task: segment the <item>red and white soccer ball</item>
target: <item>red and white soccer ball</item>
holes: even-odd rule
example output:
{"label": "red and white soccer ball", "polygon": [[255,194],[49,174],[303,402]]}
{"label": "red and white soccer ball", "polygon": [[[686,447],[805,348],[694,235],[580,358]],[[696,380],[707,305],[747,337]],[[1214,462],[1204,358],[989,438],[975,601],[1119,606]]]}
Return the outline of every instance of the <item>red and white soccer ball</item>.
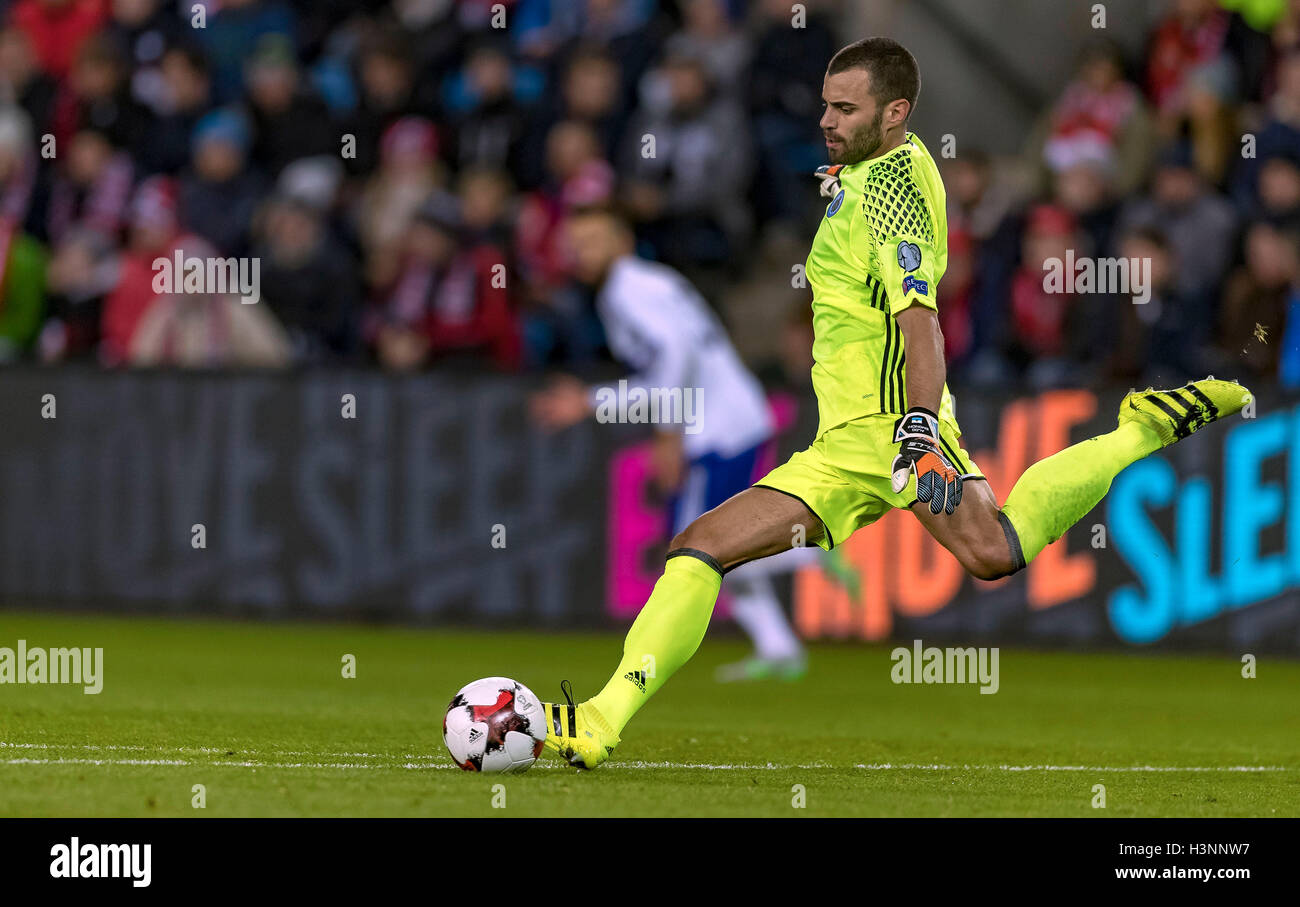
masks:
{"label": "red and white soccer ball", "polygon": [[509,678],[489,677],[472,682],[461,689],[452,700],[445,714],[443,724],[444,741],[453,759],[463,770],[498,773],[526,771],[541,754],[546,734],[546,720],[541,703],[527,687]]}

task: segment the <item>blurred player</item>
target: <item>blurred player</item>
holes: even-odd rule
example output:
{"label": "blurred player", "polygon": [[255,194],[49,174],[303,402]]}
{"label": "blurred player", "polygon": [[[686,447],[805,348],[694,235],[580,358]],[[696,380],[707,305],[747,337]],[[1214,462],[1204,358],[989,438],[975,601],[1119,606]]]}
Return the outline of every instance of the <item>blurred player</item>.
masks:
{"label": "blurred player", "polygon": [[[667,266],[637,258],[631,229],[617,214],[604,208],[587,208],[569,215],[565,228],[577,278],[598,289],[597,308],[613,354],[637,373],[626,380],[626,395],[659,390],[699,395],[699,411],[691,414],[694,424],[666,423],[656,425],[651,469],[657,489],[670,500],[670,537],[680,533],[691,521],[751,486],[760,452],[772,437],[773,422],[761,385],[742,363],[713,312],[685,278]],[[729,681],[776,677],[795,680],[805,672],[804,649],[790,626],[776,594],[767,564],[756,564],[727,575],[726,584],[735,618],[756,647],[752,658],[719,669],[718,680]],[[590,388],[572,378],[557,380],[532,400],[534,419],[553,430],[592,416],[603,392],[616,399],[618,387]]]}
{"label": "blurred player", "polygon": [[[695,521],[672,541],[664,572],[626,637],[622,661],[598,696],[579,704],[551,704],[548,746],[576,765],[592,768],[610,756],[631,716],[694,654],[703,636],[725,571],[788,548],[792,523],[816,527],[807,538],[827,550],[893,508],[910,509],[930,533],[977,579],[995,579],[1020,570],[1102,500],[1115,476],[1127,466],[1242,408],[1249,393],[1235,382],[1199,380],[1176,390],[1132,392],[1122,401],[1117,430],[1082,442],[1034,464],[1020,477],[1001,508],[978,468],[959,444],[960,432],[949,392],[935,299],[947,258],[946,196],[933,158],[907,125],[921,86],[913,55],[893,40],[876,37],[850,44],[831,58],[824,81],[822,128],[832,165],[819,171],[823,192],[832,199],[814,239],[805,270],[814,293],[813,381],[821,419],[814,443],[748,489]],[[629,680],[647,656],[654,658],[655,676],[640,684]]]}

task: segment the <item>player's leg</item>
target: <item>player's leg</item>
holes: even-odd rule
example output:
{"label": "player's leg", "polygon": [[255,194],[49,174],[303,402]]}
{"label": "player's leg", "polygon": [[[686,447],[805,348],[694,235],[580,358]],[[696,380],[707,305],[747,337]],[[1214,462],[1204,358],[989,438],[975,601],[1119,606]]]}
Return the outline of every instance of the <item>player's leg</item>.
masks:
{"label": "player's leg", "polygon": [[965,570],[976,578],[990,580],[1013,573],[1018,567],[1012,551],[1012,542],[1005,533],[997,501],[987,481],[983,478],[967,479],[963,484],[961,503],[951,515],[945,513],[933,514],[928,505],[917,501],[910,509],[935,539],[953,554]]}
{"label": "player's leg", "polygon": [[738,662],[719,666],[715,676],[721,682],[752,680],[774,677],[791,680],[801,677],[807,668],[803,646],[793,629],[777,594],[772,574],[783,560],[797,553],[811,552],[817,549],[799,549],[782,553],[761,561],[742,565],[726,574],[723,586],[728,594],[732,616],[752,641],[754,648],[753,654]]}
{"label": "player's leg", "polygon": [[[742,680],[774,675],[791,678],[803,675],[805,663],[801,644],[790,625],[772,582],[771,572],[790,557],[816,550],[802,547],[738,567],[728,572],[723,582],[723,590],[728,595],[731,615],[753,643],[754,653],[737,664],[719,666],[718,680]],[[765,442],[731,456],[723,456],[714,451],[692,460],[688,465],[685,478],[670,504],[669,517],[672,535],[681,532],[696,518],[750,487],[758,460],[770,443]]]}
{"label": "player's leg", "polygon": [[707,628],[725,570],[791,548],[794,525],[809,527],[807,534],[814,541],[822,535],[820,522],[799,499],[767,488],[749,488],[696,519],[672,540],[664,573],[625,639],[623,660],[603,690],[593,700],[618,733],[640,706],[697,650]]}
{"label": "player's leg", "polygon": [[824,534],[820,521],[798,498],[767,488],[754,487],[744,491],[696,519],[672,540],[664,572],[626,636],[622,659],[601,693],[580,705],[547,704],[552,722],[546,745],[576,764],[592,768],[609,756],[631,716],[696,652],[706,632],[725,569],[790,548],[795,537],[791,527],[800,526],[808,541],[816,541]]}
{"label": "player's leg", "polygon": [[964,483],[962,502],[951,516],[931,514],[928,508],[914,505],[912,509],[935,538],[952,552],[968,571],[979,578],[992,579],[1021,569],[1102,501],[1116,475],[1132,463],[1183,438],[1207,424],[1239,411],[1249,399],[1249,391],[1234,382],[1205,379],[1175,390],[1132,392],[1122,402],[1118,426],[1114,431],[1080,442],[1032,465],[1016,483],[1000,510],[988,484],[981,479]]}
{"label": "player's leg", "polygon": [[918,502],[911,508],[932,536],[951,552],[970,574],[985,581],[1014,573],[1089,512],[1104,497],[1114,477],[1133,462],[1161,448],[1157,434],[1137,423],[1128,423],[1110,433],[1081,442],[1032,465],[1016,483],[1001,509],[985,479],[967,480],[963,485],[961,502],[952,515],[932,513],[928,505]]}
{"label": "player's leg", "polygon": [[811,544],[820,540],[824,530],[821,522],[800,499],[767,487],[755,486],[746,489],[693,521],[671,541],[670,552],[683,549],[707,552],[726,572],[744,563],[791,549],[797,533]]}

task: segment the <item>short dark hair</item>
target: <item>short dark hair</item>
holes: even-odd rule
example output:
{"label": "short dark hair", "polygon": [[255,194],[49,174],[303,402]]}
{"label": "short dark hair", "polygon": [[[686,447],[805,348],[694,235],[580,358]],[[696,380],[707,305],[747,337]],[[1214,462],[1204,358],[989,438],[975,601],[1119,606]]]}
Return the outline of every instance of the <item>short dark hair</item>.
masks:
{"label": "short dark hair", "polygon": [[378,31],[368,36],[361,41],[358,55],[359,59],[380,58],[389,60],[408,68],[413,65],[413,55],[405,34],[394,29]]}
{"label": "short dark hair", "polygon": [[909,115],[915,107],[920,89],[919,67],[913,55],[901,43],[886,37],[869,37],[850,44],[838,51],[828,64],[827,73],[832,75],[856,68],[865,69],[870,75],[872,95],[881,103],[885,104],[901,98],[909,102]]}
{"label": "short dark hair", "polygon": [[181,42],[171,46],[165,51],[163,56],[173,56],[181,60],[190,70],[201,78],[210,78],[211,68],[209,60],[205,52],[197,44],[190,42]]}
{"label": "short dark hair", "polygon": [[623,230],[630,234],[634,234],[633,219],[629,212],[616,201],[608,200],[576,205],[568,211],[568,219],[574,220],[589,217],[602,218],[609,221],[618,229]]}
{"label": "short dark hair", "polygon": [[1128,231],[1125,238],[1147,243],[1166,253],[1170,252],[1171,246],[1167,233],[1157,226],[1138,226]]}

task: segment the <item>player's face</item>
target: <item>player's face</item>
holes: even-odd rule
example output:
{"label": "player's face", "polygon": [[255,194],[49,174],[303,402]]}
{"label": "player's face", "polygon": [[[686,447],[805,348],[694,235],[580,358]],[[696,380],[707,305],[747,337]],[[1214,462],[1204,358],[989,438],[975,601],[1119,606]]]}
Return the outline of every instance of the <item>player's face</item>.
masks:
{"label": "player's face", "polygon": [[869,73],[863,69],[853,69],[825,77],[822,96],[826,108],[820,121],[830,161],[836,164],[853,164],[866,159],[876,153],[884,141],[882,126],[883,108],[871,94]]}

